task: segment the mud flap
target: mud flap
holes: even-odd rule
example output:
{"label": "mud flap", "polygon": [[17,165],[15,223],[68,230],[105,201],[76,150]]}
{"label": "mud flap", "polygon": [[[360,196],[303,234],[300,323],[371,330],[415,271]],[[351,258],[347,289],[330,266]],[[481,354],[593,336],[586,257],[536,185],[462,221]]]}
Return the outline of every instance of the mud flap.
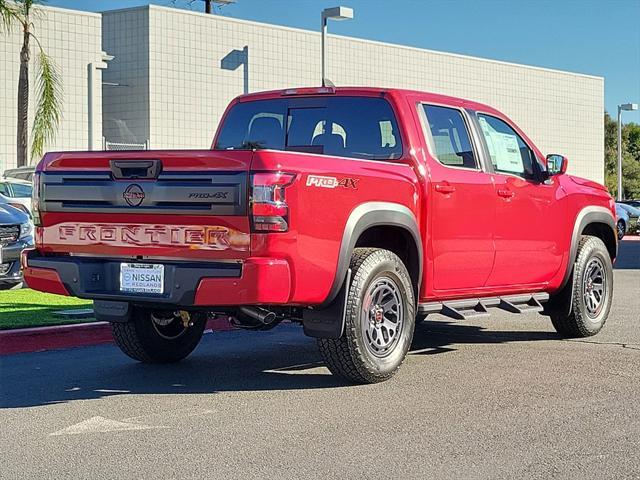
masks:
{"label": "mud flap", "polygon": [[322,309],[305,309],[303,313],[303,329],[305,334],[310,337],[319,338],[337,339],[341,337],[344,331],[347,299],[347,293],[350,283],[352,270],[348,269],[345,282],[333,301],[326,307]]}
{"label": "mud flap", "polygon": [[573,301],[573,285],[574,287],[573,270],[567,282],[564,287],[553,295],[551,295],[549,301],[544,304],[544,309],[541,313],[544,315],[550,315],[554,313],[566,316],[570,315],[572,311]]}
{"label": "mud flap", "polygon": [[94,315],[97,320],[118,323],[127,323],[130,319],[132,308],[128,302],[116,301],[94,300]]}

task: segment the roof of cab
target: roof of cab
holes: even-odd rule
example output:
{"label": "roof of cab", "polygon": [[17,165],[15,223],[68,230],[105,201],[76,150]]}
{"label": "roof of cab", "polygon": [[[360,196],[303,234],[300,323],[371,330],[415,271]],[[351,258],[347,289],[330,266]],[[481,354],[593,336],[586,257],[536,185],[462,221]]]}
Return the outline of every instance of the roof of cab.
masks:
{"label": "roof of cab", "polygon": [[284,96],[301,96],[338,95],[388,95],[394,97],[416,97],[423,101],[444,104],[458,105],[462,102],[468,108],[490,112],[496,112],[495,108],[488,105],[462,98],[416,90],[393,88],[348,86],[346,87],[295,87],[284,89],[258,92],[241,95],[236,98],[237,101],[250,101],[263,99],[280,98]]}

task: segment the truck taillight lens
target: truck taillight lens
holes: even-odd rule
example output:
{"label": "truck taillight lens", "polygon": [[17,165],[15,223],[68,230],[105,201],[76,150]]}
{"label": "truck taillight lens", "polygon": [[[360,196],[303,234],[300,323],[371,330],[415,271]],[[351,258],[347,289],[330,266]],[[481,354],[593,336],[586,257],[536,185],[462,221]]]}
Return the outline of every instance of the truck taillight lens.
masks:
{"label": "truck taillight lens", "polygon": [[40,202],[41,190],[40,180],[41,174],[37,171],[33,176],[32,183],[33,181],[32,196],[32,210],[31,214],[33,219],[34,226],[41,226]]}
{"label": "truck taillight lens", "polygon": [[286,188],[292,184],[295,179],[295,174],[279,172],[269,172],[267,173],[256,173],[252,175],[251,209],[252,225],[253,231],[258,232],[284,232],[288,231],[288,215],[289,211],[286,199]]}

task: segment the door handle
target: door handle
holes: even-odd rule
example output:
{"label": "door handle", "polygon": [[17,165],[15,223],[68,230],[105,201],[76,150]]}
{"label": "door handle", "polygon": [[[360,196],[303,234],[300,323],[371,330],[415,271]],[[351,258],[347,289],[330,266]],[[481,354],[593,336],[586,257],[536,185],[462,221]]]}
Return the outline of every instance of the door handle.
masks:
{"label": "door handle", "polygon": [[435,186],[435,190],[438,192],[445,194],[449,194],[455,192],[456,188],[452,185],[447,182],[442,182],[444,183],[436,183]]}
{"label": "door handle", "polygon": [[514,192],[512,190],[508,189],[499,189],[498,188],[497,193],[500,197],[507,198],[511,198],[514,196]]}

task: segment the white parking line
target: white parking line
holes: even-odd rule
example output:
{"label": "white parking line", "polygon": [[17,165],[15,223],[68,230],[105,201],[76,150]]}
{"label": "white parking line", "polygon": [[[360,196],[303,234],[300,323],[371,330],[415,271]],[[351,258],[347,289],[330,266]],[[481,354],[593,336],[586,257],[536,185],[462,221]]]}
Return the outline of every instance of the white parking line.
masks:
{"label": "white parking line", "polygon": [[50,436],[69,435],[74,435],[92,433],[101,433],[117,431],[122,431],[143,430],[169,428],[164,426],[153,426],[136,423],[124,422],[113,420],[100,416],[95,416],[86,420],[57,431],[50,434]]}

